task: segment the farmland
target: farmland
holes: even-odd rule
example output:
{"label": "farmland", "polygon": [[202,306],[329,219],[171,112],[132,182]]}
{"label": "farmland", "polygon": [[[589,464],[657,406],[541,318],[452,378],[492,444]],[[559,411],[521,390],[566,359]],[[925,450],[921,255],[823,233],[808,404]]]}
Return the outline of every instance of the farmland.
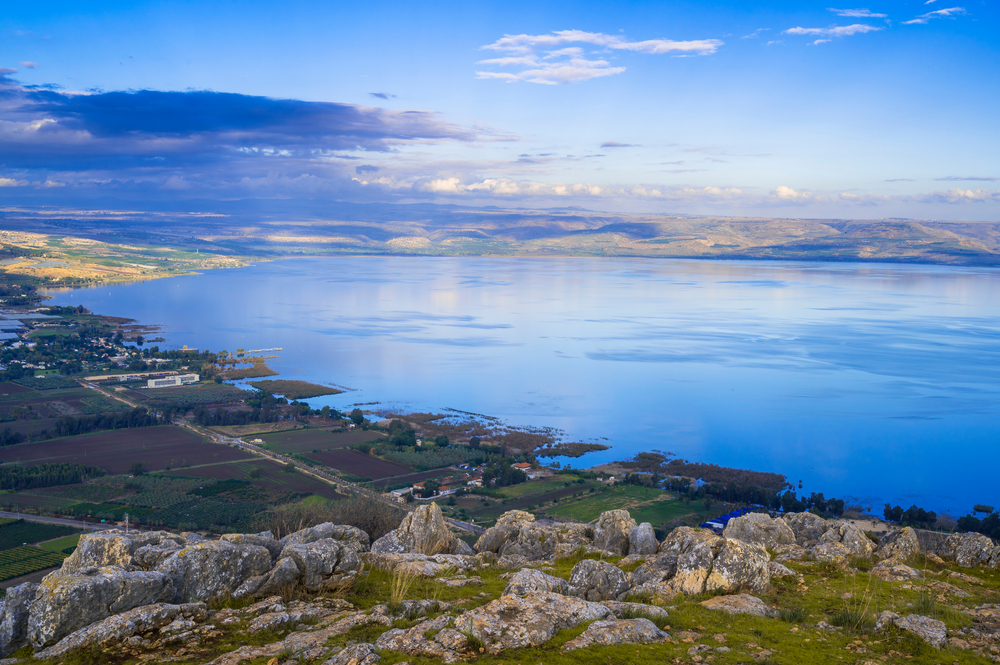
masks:
{"label": "farmland", "polygon": [[48,568],[60,565],[67,555],[60,553],[52,552],[32,546],[23,546],[0,552],[0,581],[6,580]]}
{"label": "farmland", "polygon": [[266,448],[283,454],[302,453],[308,453],[315,450],[324,451],[349,447],[357,443],[362,443],[376,440],[382,437],[380,433],[373,431],[354,430],[334,431],[310,428],[281,432],[261,436]]}
{"label": "farmland", "polygon": [[412,473],[412,469],[349,449],[347,450],[338,450],[316,453],[309,453],[306,457],[332,468],[339,470],[360,478],[380,479],[392,476],[406,475]]}
{"label": "farmland", "polygon": [[306,399],[321,396],[339,394],[343,391],[325,386],[297,380],[266,380],[250,382],[250,385],[257,389],[266,391],[272,394],[281,395],[290,400]]}
{"label": "farmland", "polygon": [[126,392],[126,396],[140,403],[181,407],[195,407],[208,405],[236,403],[244,399],[247,395],[246,391],[227,384],[219,384],[209,383],[156,389],[138,390],[130,390]]}
{"label": "farmland", "polygon": [[560,501],[559,505],[545,508],[546,513],[587,522],[594,520],[604,511],[622,508],[627,509],[637,522],[649,522],[657,527],[680,517],[691,515],[698,515],[700,521],[714,517],[720,510],[705,510],[703,503],[685,504],[672,494],[655,488],[619,485],[608,488],[604,491],[586,495],[576,500]]}
{"label": "farmland", "polygon": [[299,472],[289,473],[279,464],[265,460],[256,460],[243,462],[210,465],[187,469],[174,470],[163,475],[217,479],[221,481],[233,479],[251,479],[251,472],[258,471],[260,476],[251,480],[253,486],[270,489],[278,492],[304,494],[313,494],[330,499],[343,498],[332,486],[313,477]]}
{"label": "farmland", "polygon": [[25,543],[35,543],[78,533],[77,529],[66,526],[26,521],[22,519],[5,519],[0,526],[0,550],[7,550],[18,547]]}
{"label": "farmland", "polygon": [[187,430],[173,426],[157,426],[138,429],[109,431],[0,448],[0,462],[38,463],[47,462],[76,463],[102,467],[112,474],[124,474],[133,462],[141,462],[147,470],[158,470],[180,466],[209,464],[250,458],[249,454],[235,448],[205,442],[201,437]]}
{"label": "farmland", "polygon": [[[20,492],[6,492],[0,494],[0,507],[12,510],[16,508],[31,508],[54,509],[70,506],[78,501],[62,497]],[[43,488],[47,493],[50,488]]]}

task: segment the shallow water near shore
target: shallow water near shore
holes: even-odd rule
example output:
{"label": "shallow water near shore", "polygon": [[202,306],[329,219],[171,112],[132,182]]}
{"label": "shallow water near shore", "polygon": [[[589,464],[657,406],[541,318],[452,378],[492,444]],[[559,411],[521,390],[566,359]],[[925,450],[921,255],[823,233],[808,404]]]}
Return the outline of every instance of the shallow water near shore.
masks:
{"label": "shallow water near shore", "polygon": [[694,460],[783,473],[806,492],[855,497],[877,509],[886,501],[961,515],[977,504],[999,501],[1000,435],[1000,270],[875,264],[558,258],[319,257],[289,259],[183,277],[54,293],[53,305],[84,305],[96,312],[163,326],[161,348],[251,349],[284,347],[272,367],[286,377],[351,387],[352,392],[308,401],[314,406],[379,402],[381,407],[424,411],[450,408],[499,417],[513,424],[560,427],[568,440],[598,441],[614,447],[570,463],[588,465],[658,448]]}

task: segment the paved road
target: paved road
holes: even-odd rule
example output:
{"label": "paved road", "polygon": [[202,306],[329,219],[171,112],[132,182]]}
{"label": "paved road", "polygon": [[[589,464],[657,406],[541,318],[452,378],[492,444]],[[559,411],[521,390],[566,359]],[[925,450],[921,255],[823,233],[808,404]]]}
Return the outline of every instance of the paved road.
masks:
{"label": "paved road", "polygon": [[39,516],[12,512],[0,511],[0,517],[7,518],[23,519],[27,521],[46,523],[95,530],[118,528],[115,524],[102,524],[98,522],[85,522],[68,519],[51,517]]}

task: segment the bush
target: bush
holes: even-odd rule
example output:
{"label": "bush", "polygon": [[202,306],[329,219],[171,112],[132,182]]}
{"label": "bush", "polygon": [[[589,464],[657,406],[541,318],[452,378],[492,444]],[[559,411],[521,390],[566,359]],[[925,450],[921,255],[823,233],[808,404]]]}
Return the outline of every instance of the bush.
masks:
{"label": "bush", "polygon": [[254,531],[270,530],[277,539],[305,528],[328,522],[336,524],[354,526],[366,532],[372,542],[398,527],[406,513],[403,509],[392,506],[388,503],[364,496],[363,495],[330,503],[290,504],[274,508],[256,516],[252,521]]}

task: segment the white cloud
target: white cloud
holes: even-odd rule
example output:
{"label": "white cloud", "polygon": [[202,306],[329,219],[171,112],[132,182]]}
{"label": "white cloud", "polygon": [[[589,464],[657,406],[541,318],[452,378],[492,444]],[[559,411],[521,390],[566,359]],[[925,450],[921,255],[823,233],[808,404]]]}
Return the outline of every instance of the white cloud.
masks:
{"label": "white cloud", "polygon": [[819,39],[812,42],[811,41],[811,45],[817,45],[830,42],[832,40],[828,39]]}
{"label": "white cloud", "polygon": [[886,18],[887,14],[873,12],[868,9],[844,9],[828,8],[828,11],[832,12],[839,16],[845,17],[862,18]]}
{"label": "white cloud", "polygon": [[803,201],[815,198],[811,192],[806,191],[798,192],[793,189],[786,186],[778,186],[771,192],[771,196],[786,201]]}
{"label": "white cloud", "polygon": [[902,25],[925,24],[931,19],[946,18],[954,18],[955,16],[965,14],[966,10],[961,7],[951,7],[927,13],[909,21],[904,21]]}
{"label": "white cloud", "polygon": [[544,35],[507,35],[493,43],[481,47],[482,50],[490,50],[505,54],[501,57],[481,60],[477,64],[499,67],[516,67],[522,70],[516,72],[494,71],[476,71],[477,77],[483,79],[498,79],[510,82],[523,81],[551,85],[567,84],[622,73],[626,67],[613,66],[605,59],[589,57],[581,46],[564,46],[570,44],[589,44],[613,51],[627,51],[653,55],[672,54],[677,56],[708,55],[716,52],[723,42],[715,39],[680,41],[661,39],[630,41],[620,36],[574,30],[563,30]]}
{"label": "white cloud", "polygon": [[751,33],[747,35],[742,36],[741,39],[746,39],[755,38],[759,36],[761,32],[770,31],[770,28],[758,28]]}
{"label": "white cloud", "polygon": [[797,27],[785,30],[783,34],[802,35],[810,35],[839,37],[850,36],[856,34],[862,34],[882,30],[882,28],[863,24],[854,24],[846,26],[832,26],[825,28],[809,28]]}
{"label": "white cloud", "polygon": [[38,63],[30,61],[21,61],[17,64],[26,69],[34,69],[38,67]]}

